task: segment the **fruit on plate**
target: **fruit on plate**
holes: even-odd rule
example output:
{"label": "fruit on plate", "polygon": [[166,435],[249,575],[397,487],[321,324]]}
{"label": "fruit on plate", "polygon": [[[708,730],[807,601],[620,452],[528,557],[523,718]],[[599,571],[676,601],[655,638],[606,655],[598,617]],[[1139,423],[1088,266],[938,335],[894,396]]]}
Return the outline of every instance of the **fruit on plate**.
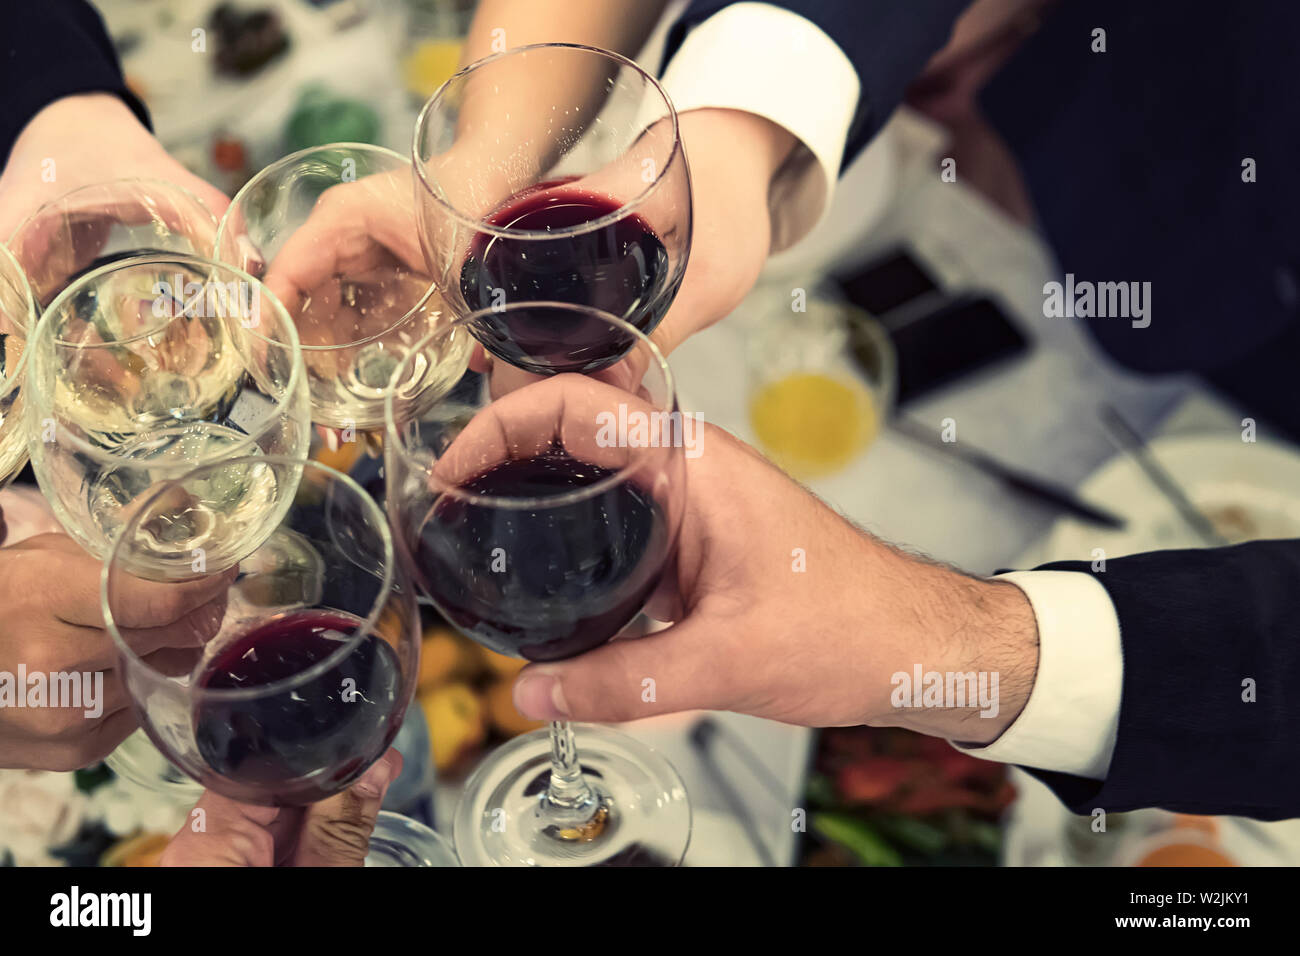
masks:
{"label": "fruit on plate", "polygon": [[425,691],[420,694],[420,702],[430,730],[432,753],[436,768],[440,771],[448,771],[483,743],[487,732],[486,717],[482,701],[468,685],[461,683],[452,683]]}
{"label": "fruit on plate", "polygon": [[480,645],[476,645],[478,651],[489,670],[498,677],[511,680],[528,664],[525,660],[500,654]]}
{"label": "fruit on plate", "polygon": [[154,833],[142,833],[115,844],[106,851],[100,861],[100,865],[106,867],[155,867],[171,838],[167,835]]}
{"label": "fruit on plate", "polygon": [[337,448],[332,449],[326,444],[321,445],[314,451],[313,459],[322,464],[344,473],[349,473],[360,457],[363,446],[361,442],[341,442]]}
{"label": "fruit on plate", "polygon": [[420,667],[417,685],[422,691],[472,674],[477,664],[474,646],[449,628],[438,626],[431,626],[424,631],[421,649]]}

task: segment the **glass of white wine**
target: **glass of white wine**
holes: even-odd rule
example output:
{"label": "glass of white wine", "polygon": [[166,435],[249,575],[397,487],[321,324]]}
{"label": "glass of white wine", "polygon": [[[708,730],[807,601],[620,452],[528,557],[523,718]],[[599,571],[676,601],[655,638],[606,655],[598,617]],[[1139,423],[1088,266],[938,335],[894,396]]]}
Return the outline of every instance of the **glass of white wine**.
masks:
{"label": "glass of white wine", "polygon": [[471,341],[465,332],[444,340],[447,353],[410,365],[401,382],[392,382],[393,374],[412,347],[445,320],[442,302],[426,269],[414,218],[411,161],[390,150],[365,144],[339,143],[298,151],[264,168],[238,192],[219,225],[215,257],[262,279],[285,306],[297,328],[310,390],[313,422],[346,433],[374,433],[383,427],[386,389],[395,386],[406,401],[425,409],[459,380],[468,362]]}
{"label": "glass of white wine", "polygon": [[27,273],[37,305],[43,309],[73,280],[99,267],[132,256],[170,252],[210,256],[218,224],[212,211],[194,194],[175,183],[144,178],[125,178],[79,187],[43,205],[17,226],[8,241],[9,248]]}
{"label": "glass of white wine", "polygon": [[[31,338],[25,404],[27,442],[39,486],[67,532],[90,553],[103,557],[137,503],[155,487],[202,464],[258,454],[306,458],[310,428],[307,390],[295,327],[275,297],[254,278],[236,269],[200,257],[171,254],[131,258],[100,267],[69,285],[46,310]],[[276,486],[285,472],[258,466],[253,458],[244,467],[217,473],[224,487],[204,489],[203,502],[226,501],[222,507],[194,507],[183,512],[187,518],[149,529],[157,538],[157,548],[136,548],[142,576],[177,580],[226,569],[260,545],[262,536],[276,525],[290,496]]]}
{"label": "glass of white wine", "polygon": [[[0,489],[4,488],[22,468],[27,460],[27,443],[23,429],[22,394],[27,352],[26,340],[35,322],[34,298],[24,272],[7,248],[0,246]],[[4,535],[0,531],[0,544]]]}

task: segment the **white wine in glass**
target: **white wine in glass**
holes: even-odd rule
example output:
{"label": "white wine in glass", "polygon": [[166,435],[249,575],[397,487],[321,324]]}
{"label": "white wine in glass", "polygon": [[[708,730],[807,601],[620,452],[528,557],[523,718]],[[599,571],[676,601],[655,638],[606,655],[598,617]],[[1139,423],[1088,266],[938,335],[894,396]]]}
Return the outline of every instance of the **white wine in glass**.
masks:
{"label": "white wine in glass", "polygon": [[[260,453],[305,458],[310,437],[307,389],[294,326],[278,302],[257,280],[233,268],[203,258],[173,254],[133,258],[102,267],[73,282],[48,308],[32,338],[26,409],[28,445],[38,482],[64,528],[87,550],[102,557],[137,501],[157,485],[201,464]],[[220,472],[221,489],[205,489],[201,507],[177,510],[167,526],[148,529],[166,549],[158,548],[153,573],[175,578],[219,570],[258,546],[261,534],[278,521],[287,495],[275,491],[278,472],[253,465]],[[191,562],[174,558],[183,544],[191,553]]]}
{"label": "white wine in glass", "polygon": [[393,374],[414,344],[448,320],[423,258],[415,222],[411,161],[389,150],[365,144],[337,143],[298,151],[262,169],[236,195],[221,222],[216,242],[216,257],[261,279],[283,304],[296,326],[307,376],[314,422],[336,429],[375,432],[383,428],[385,395],[391,384],[416,408],[426,408],[458,382],[467,367],[472,343],[468,332],[442,340],[445,352],[408,365],[403,381],[393,382]]}

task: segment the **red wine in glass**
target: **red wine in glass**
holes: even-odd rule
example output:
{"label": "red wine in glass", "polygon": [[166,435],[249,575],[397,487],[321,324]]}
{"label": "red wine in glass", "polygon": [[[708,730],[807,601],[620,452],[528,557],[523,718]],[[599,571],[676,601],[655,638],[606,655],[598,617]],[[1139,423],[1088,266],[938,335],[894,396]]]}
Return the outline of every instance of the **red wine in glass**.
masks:
{"label": "red wine in glass", "polygon": [[635,617],[658,582],[668,555],[668,535],[661,507],[631,481],[613,481],[597,492],[552,505],[544,501],[606,481],[617,473],[554,450],[538,456],[505,461],[460,486],[462,492],[477,496],[543,499],[536,507],[502,507],[449,492],[438,497],[419,529],[413,561],[418,584],[448,619],[482,644],[502,654],[543,662],[575,656],[605,643]]}
{"label": "red wine in glass", "polygon": [[[607,196],[570,185],[571,180],[540,184],[511,198],[485,221],[490,225],[533,232],[530,237],[498,236],[483,231],[476,234],[461,270],[460,289],[469,310],[497,308],[504,304],[551,301],[592,307],[621,318],[647,334],[658,325],[677,291],[669,286],[671,270],[665,245],[641,216],[631,212],[597,228],[565,232],[619,212],[623,204]],[[635,339],[606,324],[569,310],[515,308],[483,318],[473,332],[488,351],[517,367],[540,374],[594,371],[617,362],[632,346]],[[553,239],[535,236],[560,230]]]}
{"label": "red wine in glass", "polygon": [[[304,610],[257,626],[231,641],[209,661],[195,682],[200,691],[193,716],[196,745],[210,772],[250,794],[279,805],[299,805],[323,799],[344,788],[385,752],[400,726],[404,706],[401,673],[396,654],[387,642],[370,634],[350,645],[364,621],[338,611]],[[265,693],[250,693],[233,699],[201,694],[201,690],[254,690],[265,687]],[[342,656],[303,681],[303,674],[342,650]]]}

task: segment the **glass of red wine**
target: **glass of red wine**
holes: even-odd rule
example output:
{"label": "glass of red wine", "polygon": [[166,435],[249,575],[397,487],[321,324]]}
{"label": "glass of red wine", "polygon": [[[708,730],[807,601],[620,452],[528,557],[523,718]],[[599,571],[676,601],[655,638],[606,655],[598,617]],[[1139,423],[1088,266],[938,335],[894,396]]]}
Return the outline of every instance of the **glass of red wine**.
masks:
{"label": "glass of red wine", "polygon": [[[545,377],[493,399],[485,376],[472,371],[431,409],[411,411],[399,393],[389,393],[385,447],[386,501],[399,546],[421,591],[461,632],[494,651],[536,662],[554,661],[596,650],[635,620],[668,572],[684,507],[685,463],[671,376],[663,357],[645,335],[621,319],[581,306],[541,303],[547,314],[579,313],[583,321],[602,324],[632,340],[636,359],[591,376],[563,373]],[[571,724],[555,721],[548,731],[526,735],[495,751],[468,781],[456,814],[455,843],[464,865],[677,865],[684,855],[690,834],[690,810],[680,777],[660,755],[634,740],[599,727],[582,726],[580,758]],[[438,339],[483,319],[475,312],[430,335],[404,361],[417,361],[421,348],[444,349]],[[510,309],[535,309],[535,304],[515,304]],[[626,693],[641,695],[639,683]]]}
{"label": "glass of red wine", "polygon": [[[105,564],[100,585],[104,617],[117,652],[125,684],[146,734],[173,764],[202,785],[240,802],[280,806],[310,804],[345,789],[388,749],[412,697],[418,666],[419,617],[414,592],[398,563],[383,510],[350,478],[316,462],[258,455],[204,465],[163,486],[141,504],[123,528]],[[244,555],[233,567],[206,566],[207,556],[224,553],[222,514],[245,494],[284,497],[289,505],[279,523],[240,551]],[[216,597],[167,626],[139,627],[138,595],[142,577],[184,589],[219,577]],[[190,581],[178,580],[177,567],[189,559]],[[196,521],[205,525],[209,544],[193,532]],[[164,565],[168,574],[150,573]]]}
{"label": "glass of red wine", "polygon": [[655,79],[630,60],[610,51],[569,44],[523,46],[476,62],[445,83],[419,114],[414,141],[417,211],[425,256],[449,308],[457,315],[480,312],[471,331],[489,353],[514,366],[536,374],[592,371],[614,364],[633,347],[634,339],[619,329],[589,318],[587,313],[503,308],[508,304],[554,301],[586,306],[623,318],[639,332],[652,333],[677,293],[688,258],[692,226],[690,179],[673,105]]}

